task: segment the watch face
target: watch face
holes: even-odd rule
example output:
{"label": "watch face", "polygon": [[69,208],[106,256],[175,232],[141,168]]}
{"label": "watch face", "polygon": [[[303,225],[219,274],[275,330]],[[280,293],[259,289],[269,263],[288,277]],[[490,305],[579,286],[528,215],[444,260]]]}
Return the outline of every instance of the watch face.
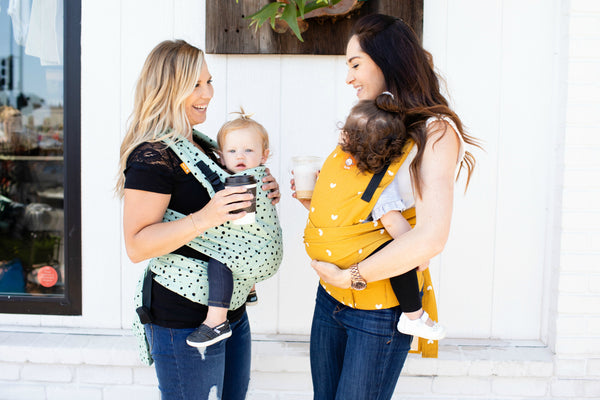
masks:
{"label": "watch face", "polygon": [[363,290],[367,287],[366,282],[362,281],[353,281],[351,285],[352,289],[357,290]]}

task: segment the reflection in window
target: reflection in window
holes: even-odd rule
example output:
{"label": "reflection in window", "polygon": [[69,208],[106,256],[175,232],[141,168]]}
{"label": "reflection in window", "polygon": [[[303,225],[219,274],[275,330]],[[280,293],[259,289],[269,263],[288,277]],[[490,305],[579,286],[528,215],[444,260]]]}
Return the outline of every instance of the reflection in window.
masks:
{"label": "reflection in window", "polygon": [[0,295],[33,295],[62,296],[64,292],[65,263],[64,256],[64,202],[63,113],[63,0],[10,0],[0,2],[0,291]]}

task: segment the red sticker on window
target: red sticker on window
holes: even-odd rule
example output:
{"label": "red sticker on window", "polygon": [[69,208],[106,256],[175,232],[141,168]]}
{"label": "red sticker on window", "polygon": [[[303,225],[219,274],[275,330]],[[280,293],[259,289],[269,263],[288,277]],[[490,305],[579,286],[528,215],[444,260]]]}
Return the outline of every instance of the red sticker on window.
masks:
{"label": "red sticker on window", "polygon": [[51,287],[56,284],[58,280],[58,276],[57,272],[53,267],[49,266],[44,266],[39,269],[37,276],[39,284],[45,287]]}

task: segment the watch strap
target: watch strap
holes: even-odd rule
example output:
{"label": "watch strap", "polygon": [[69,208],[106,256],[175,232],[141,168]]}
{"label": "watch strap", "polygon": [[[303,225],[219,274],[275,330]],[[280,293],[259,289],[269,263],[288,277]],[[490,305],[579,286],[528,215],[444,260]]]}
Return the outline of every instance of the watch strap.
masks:
{"label": "watch strap", "polygon": [[349,268],[351,276],[352,285],[351,285],[354,289],[361,290],[365,288],[366,286],[366,281],[360,274],[358,267],[358,263],[350,266]]}

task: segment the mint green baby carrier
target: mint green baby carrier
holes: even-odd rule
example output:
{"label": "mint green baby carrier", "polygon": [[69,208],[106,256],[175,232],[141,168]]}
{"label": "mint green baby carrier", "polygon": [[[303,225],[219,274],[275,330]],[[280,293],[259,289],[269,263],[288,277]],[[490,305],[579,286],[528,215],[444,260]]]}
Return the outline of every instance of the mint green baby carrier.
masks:
{"label": "mint green baby carrier", "polygon": [[[248,225],[235,225],[231,221],[208,230],[187,244],[191,248],[223,263],[231,269],[233,277],[233,291],[230,309],[236,309],[243,305],[253,285],[274,275],[280,266],[283,255],[281,228],[279,224],[275,207],[267,196],[267,192],[260,189],[260,183],[266,174],[264,165],[241,172],[235,175],[253,175],[259,183],[256,194],[256,223]],[[207,263],[201,260],[185,257],[175,254],[167,254],[150,260],[149,264],[138,282],[134,301],[136,308],[142,306],[142,288],[145,275],[152,272],[157,283],[192,301],[206,305],[208,301]],[[212,197],[227,176],[232,176],[187,140],[165,142],[177,155]],[[136,316],[133,323],[134,332],[139,340],[140,360],[148,366],[153,363],[145,334],[144,328]],[[173,210],[167,209],[162,221],[167,222],[187,217]],[[204,143],[204,147],[216,148],[215,141],[194,130],[194,136]]]}

